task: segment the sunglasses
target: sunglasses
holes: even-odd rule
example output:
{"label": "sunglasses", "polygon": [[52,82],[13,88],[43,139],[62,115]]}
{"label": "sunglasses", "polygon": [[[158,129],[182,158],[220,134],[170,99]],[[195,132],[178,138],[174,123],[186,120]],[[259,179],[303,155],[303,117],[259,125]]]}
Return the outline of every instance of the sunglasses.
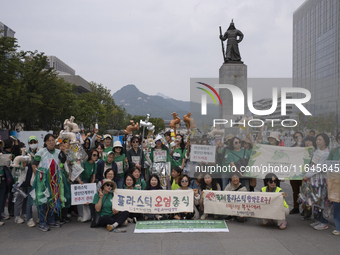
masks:
{"label": "sunglasses", "polygon": [[270,180],[269,182],[270,184],[275,183],[277,183],[277,180]]}
{"label": "sunglasses", "polygon": [[180,181],[183,183],[186,182],[187,184],[188,180],[186,179]]}
{"label": "sunglasses", "polygon": [[107,187],[109,187],[113,188],[113,185],[109,184],[106,184]]}
{"label": "sunglasses", "polygon": [[92,154],[92,156],[97,157],[98,157],[98,154]]}
{"label": "sunglasses", "polygon": [[138,141],[132,141],[132,143],[138,143]]}

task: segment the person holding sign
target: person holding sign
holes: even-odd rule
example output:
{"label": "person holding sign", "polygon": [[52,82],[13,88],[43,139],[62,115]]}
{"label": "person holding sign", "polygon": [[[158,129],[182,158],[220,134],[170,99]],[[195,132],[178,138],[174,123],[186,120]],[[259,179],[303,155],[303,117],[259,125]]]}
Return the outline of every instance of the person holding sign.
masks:
{"label": "person holding sign", "polygon": [[[237,172],[230,174],[231,178],[231,183],[228,184],[224,190],[225,191],[240,191],[247,192],[247,189],[240,181],[241,176],[240,173]],[[233,220],[235,217],[238,221],[243,222],[246,220],[245,219],[244,217],[226,216],[225,221]]]}
{"label": "person holding sign", "polygon": [[[147,183],[146,191],[147,190],[163,190],[162,186],[161,185],[160,180],[157,174],[152,174],[149,179]],[[158,220],[161,220],[163,216],[159,214],[144,214],[144,220],[148,220],[150,218],[154,218]]]}
{"label": "person holding sign", "polygon": [[[139,168],[140,172],[142,171],[142,166],[144,166],[144,152],[141,152],[141,150],[139,147],[140,143],[140,139],[136,136],[133,136],[131,140],[132,148],[127,152],[126,157],[127,157],[130,170],[130,172],[133,167]],[[139,157],[142,155],[142,158]]]}
{"label": "person holding sign", "polygon": [[[216,179],[213,179],[209,173],[205,173],[202,179],[201,178],[200,191],[199,193],[201,194],[200,205],[202,211],[204,212],[204,191],[207,190],[216,190],[220,191],[221,189],[220,185],[216,182]],[[201,217],[202,220],[206,219],[207,216],[208,218],[208,214],[204,213]],[[215,218],[218,218],[218,215],[214,215]]]}
{"label": "person holding sign", "polygon": [[114,142],[113,150],[114,154],[114,162],[116,163],[117,167],[117,176],[116,180],[117,186],[119,189],[122,189],[124,184],[124,177],[125,171],[128,165],[128,161],[124,153],[123,152],[123,147],[120,141],[115,141],[117,142]]}
{"label": "person holding sign", "polygon": [[[234,172],[236,171],[240,173],[240,176],[243,176],[242,173],[243,168],[248,165],[248,161],[250,157],[250,152],[244,148],[241,147],[241,140],[237,137],[233,137],[231,140],[231,147],[232,151],[229,154],[227,160],[227,164],[230,164]],[[245,186],[248,191],[249,189],[249,184],[250,178],[241,178],[241,183]]]}
{"label": "person holding sign", "polygon": [[[181,213],[177,214],[175,214],[174,219],[180,220],[183,219],[191,219],[195,220],[199,218],[199,213],[196,207],[198,205],[199,205],[200,200],[200,196],[198,192],[198,189],[194,189],[194,204],[193,206],[194,210],[192,213],[188,212]],[[180,177],[179,182],[180,188],[176,189],[179,190],[191,190],[190,186],[189,188],[190,179],[188,175],[184,175]]]}
{"label": "person holding sign", "polygon": [[105,179],[102,186],[99,190],[94,197],[93,204],[95,204],[95,210],[97,214],[100,214],[100,217],[98,223],[99,226],[106,227],[108,231],[121,232],[126,232],[125,228],[118,229],[117,227],[121,225],[126,221],[129,216],[129,211],[124,211],[120,212],[113,208],[112,207],[113,192],[116,188],[116,184],[111,180]]}
{"label": "person holding sign", "polygon": [[155,137],[155,148],[152,148],[151,150],[150,157],[147,153],[146,158],[150,166],[152,167],[154,163],[162,163],[171,162],[171,158],[169,153],[168,150],[165,145],[162,144],[162,138],[160,135],[157,135],[156,139]]}
{"label": "person holding sign", "polygon": [[[280,187],[277,187],[278,179],[276,175],[272,173],[270,173],[266,175],[264,181],[265,182],[267,186],[263,187],[261,190],[261,192],[282,192],[283,197],[287,196],[286,195],[282,190]],[[282,230],[286,229],[287,225],[287,221],[285,220],[279,220],[278,219],[277,224],[280,227],[278,228]],[[275,223],[271,220],[265,219],[263,219],[263,223],[262,221],[261,226],[267,226],[272,225]],[[285,216],[287,217],[289,213],[289,207],[284,198],[283,200]]]}

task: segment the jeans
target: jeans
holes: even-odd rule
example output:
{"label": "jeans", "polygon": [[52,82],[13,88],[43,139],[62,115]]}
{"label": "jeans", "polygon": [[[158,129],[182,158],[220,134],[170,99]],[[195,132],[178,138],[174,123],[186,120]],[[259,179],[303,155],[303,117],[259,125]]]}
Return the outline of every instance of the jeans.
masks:
{"label": "jeans", "polygon": [[124,177],[117,177],[116,181],[117,187],[117,188],[122,189],[123,189],[124,181]]}
{"label": "jeans", "polygon": [[4,211],[5,204],[6,202],[6,192],[7,186],[5,181],[2,181],[0,185],[0,221],[2,221],[1,213]]}
{"label": "jeans", "polygon": [[47,204],[43,204],[45,205],[39,205],[38,207],[38,211],[39,223],[40,225],[44,225],[52,223],[55,223],[54,214],[53,210],[51,210]]}
{"label": "jeans", "polygon": [[333,202],[334,210],[334,220],[337,232],[338,231],[340,231],[340,203]]}
{"label": "jeans", "polygon": [[27,187],[27,194],[28,194],[27,198],[26,211],[26,217],[28,222],[32,217],[33,219],[32,211],[32,207],[33,201],[31,195],[29,193],[31,192],[32,188],[33,187]]}

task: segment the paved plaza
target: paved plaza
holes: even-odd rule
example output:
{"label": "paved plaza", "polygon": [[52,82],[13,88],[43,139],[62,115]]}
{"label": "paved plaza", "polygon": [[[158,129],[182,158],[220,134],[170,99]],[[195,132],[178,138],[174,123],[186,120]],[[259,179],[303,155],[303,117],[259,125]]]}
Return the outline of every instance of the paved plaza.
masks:
{"label": "paved plaza", "polygon": [[[276,226],[268,227],[261,227],[259,219],[250,219],[244,223],[233,221],[227,223],[230,233],[178,233],[156,234],[133,234],[135,224],[129,224],[126,233],[119,233],[109,232],[104,228],[90,228],[90,223],[80,223],[76,221],[76,217],[72,217],[72,222],[64,225],[59,229],[53,229],[48,232],[42,232],[36,228],[28,228],[26,224],[15,224],[13,218],[5,221],[5,225],[0,227],[0,254],[16,255],[45,254],[67,255],[65,254],[83,255],[108,254],[112,255],[117,254],[131,255],[144,254],[150,255],[157,254],[174,254],[178,255],[185,254],[203,255],[236,254],[248,254],[257,255],[274,254],[278,255],[287,254],[309,255],[314,254],[338,254],[340,247],[340,237],[330,234],[336,227],[331,223],[329,229],[322,231],[313,230],[309,225],[312,221],[305,222],[300,220],[300,214],[288,215],[288,226],[286,230],[279,230]],[[292,207],[292,191],[287,181],[280,186],[289,194],[287,202]],[[258,190],[262,183],[258,180]]]}

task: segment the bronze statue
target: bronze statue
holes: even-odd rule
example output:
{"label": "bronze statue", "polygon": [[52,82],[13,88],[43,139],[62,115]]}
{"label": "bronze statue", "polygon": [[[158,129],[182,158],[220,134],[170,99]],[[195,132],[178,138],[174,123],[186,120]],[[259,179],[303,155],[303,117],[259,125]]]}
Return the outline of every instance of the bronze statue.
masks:
{"label": "bronze statue", "polygon": [[[241,62],[241,58],[239,50],[238,45],[243,39],[244,36],[242,32],[236,29],[232,20],[228,29],[224,34],[222,37],[221,26],[220,29],[220,38],[222,45],[222,49],[225,63],[230,62]],[[225,54],[224,52],[224,48],[223,41],[224,41],[227,40],[227,48]]]}

